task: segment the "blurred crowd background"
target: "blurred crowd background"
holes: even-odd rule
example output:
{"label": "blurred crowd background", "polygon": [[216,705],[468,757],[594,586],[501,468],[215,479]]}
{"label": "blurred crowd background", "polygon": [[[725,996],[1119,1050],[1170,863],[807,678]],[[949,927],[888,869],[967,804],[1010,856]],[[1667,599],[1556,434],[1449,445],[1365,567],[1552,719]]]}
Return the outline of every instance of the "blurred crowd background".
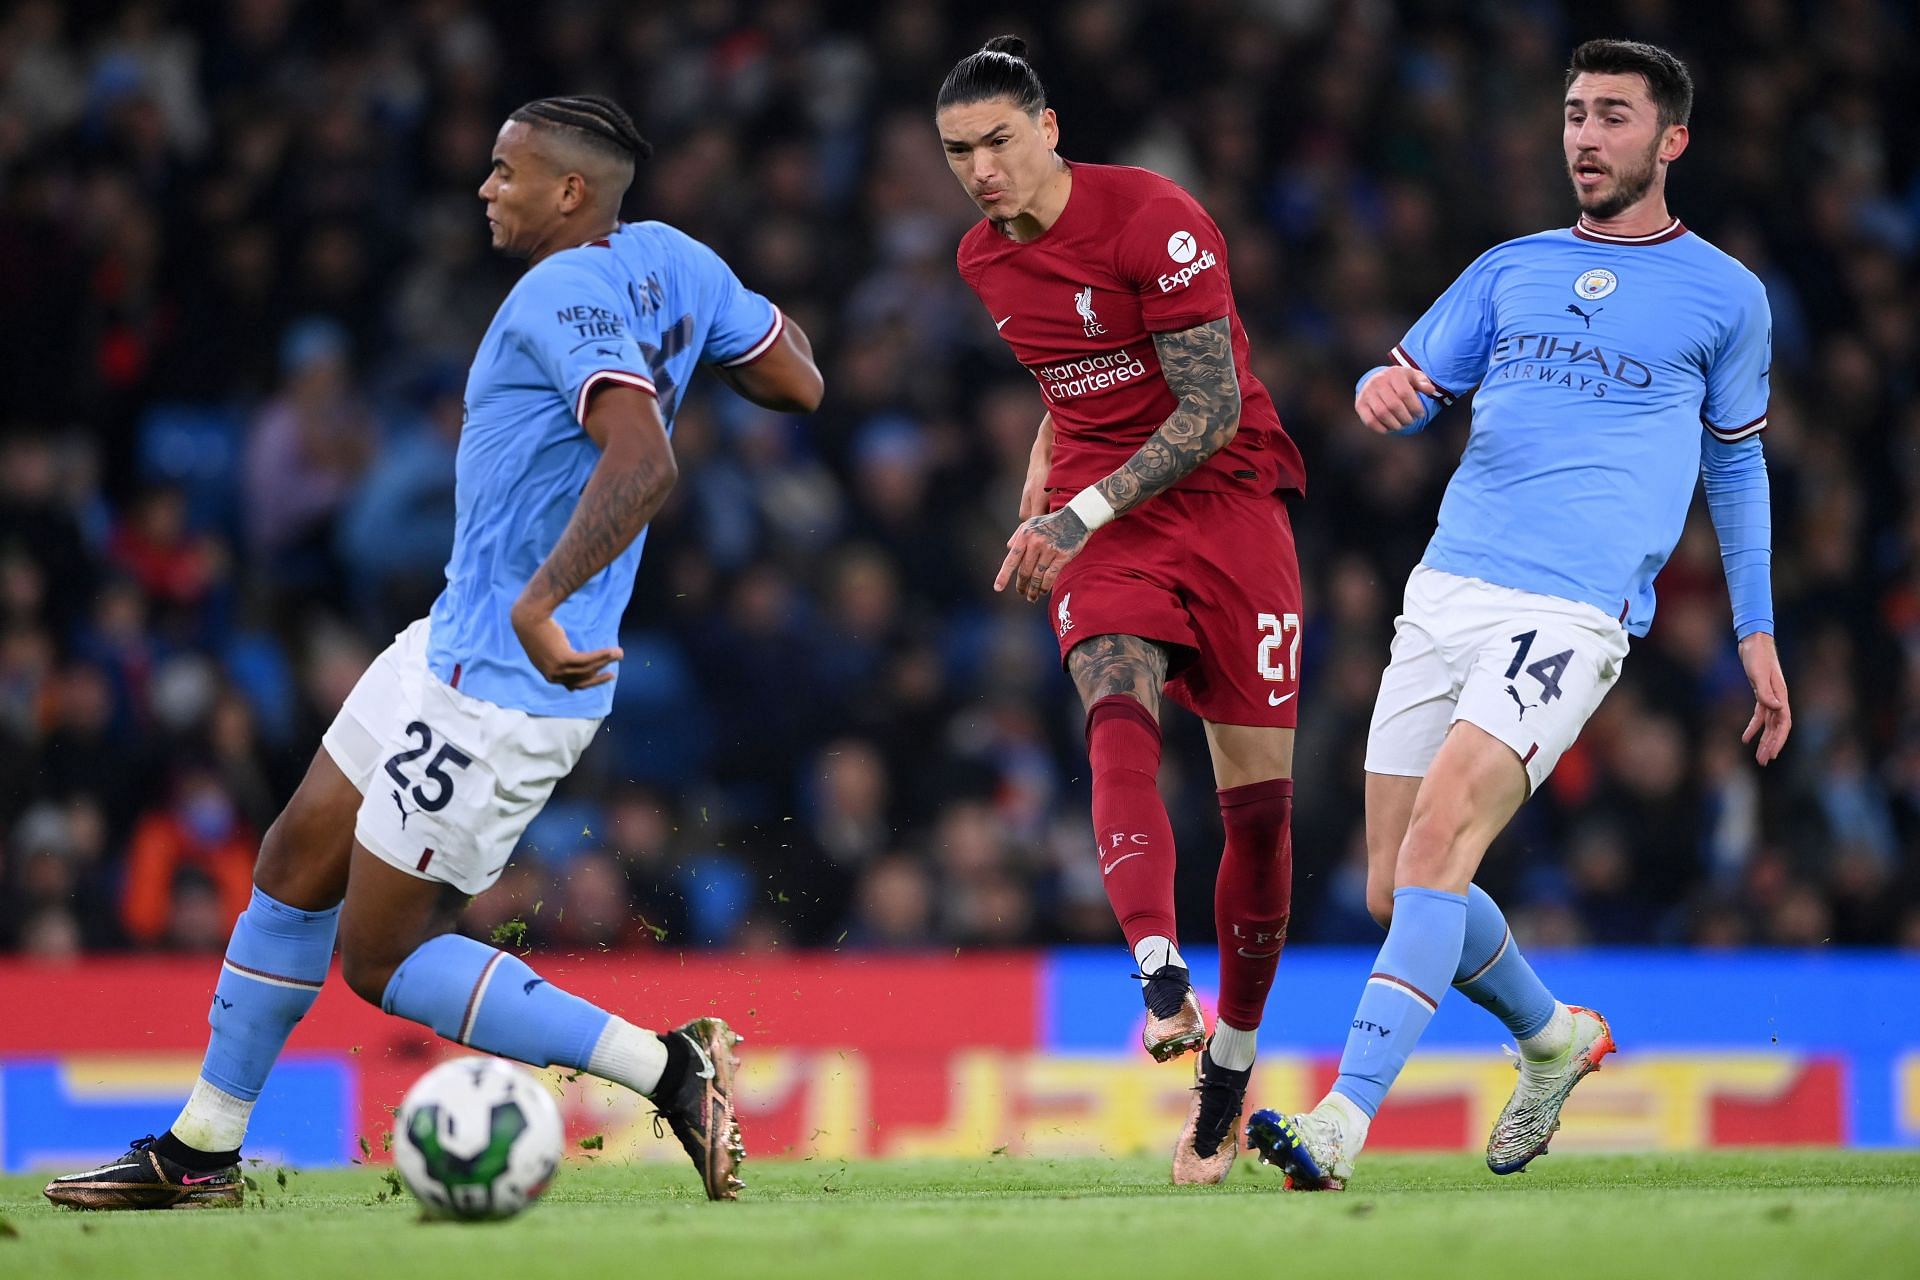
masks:
{"label": "blurred crowd background", "polygon": [[[1762,772],[1738,739],[1751,708],[1703,505],[1659,583],[1660,614],[1599,716],[1496,848],[1483,877],[1530,944],[1920,945],[1920,50],[1912,7],[1889,0],[1580,3],[1078,0],[1043,6],[712,0],[668,4],[325,0],[22,2],[0,20],[0,949],[56,958],[113,948],[219,949],[246,894],[254,849],[364,664],[435,596],[452,530],[452,471],[466,362],[519,265],[491,258],[476,191],[504,113],[536,95],[601,91],[625,103],[657,147],[627,206],[707,240],[813,335],[829,397],[810,419],[759,412],[703,378],[678,415],[679,488],[654,529],[629,613],[616,713],[467,927],[535,947],[962,947],[1117,939],[1092,855],[1081,715],[1040,609],[990,592],[1042,404],[952,267],[973,210],[944,168],[930,104],[948,66],[1000,30],[1028,36],[1073,159],[1146,165],[1187,185],[1223,227],[1256,366],[1307,458],[1311,491],[1294,513],[1307,589],[1293,939],[1372,942],[1362,900],[1361,746],[1397,603],[1470,422],[1464,407],[1417,440],[1370,438],[1350,414],[1352,386],[1459,270],[1492,243],[1573,220],[1558,148],[1562,67],[1579,39],[1610,34],[1660,42],[1688,59],[1699,86],[1691,148],[1671,173],[1672,209],[1765,280],[1776,326],[1769,456],[1779,634],[1796,716],[1786,755]],[[1180,841],[1183,932],[1208,937],[1219,822],[1198,724],[1172,709],[1163,782]]]}

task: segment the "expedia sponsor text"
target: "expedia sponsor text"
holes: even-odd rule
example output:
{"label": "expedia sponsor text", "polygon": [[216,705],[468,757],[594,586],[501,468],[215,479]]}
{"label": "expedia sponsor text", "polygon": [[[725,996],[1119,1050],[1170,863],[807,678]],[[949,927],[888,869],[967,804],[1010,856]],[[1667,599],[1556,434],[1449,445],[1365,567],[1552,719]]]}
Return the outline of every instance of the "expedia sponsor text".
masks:
{"label": "expedia sponsor text", "polygon": [[1215,266],[1218,260],[1212,249],[1203,250],[1193,262],[1174,273],[1160,275],[1157,281],[1160,291],[1166,293],[1189,286],[1194,278],[1200,273]]}

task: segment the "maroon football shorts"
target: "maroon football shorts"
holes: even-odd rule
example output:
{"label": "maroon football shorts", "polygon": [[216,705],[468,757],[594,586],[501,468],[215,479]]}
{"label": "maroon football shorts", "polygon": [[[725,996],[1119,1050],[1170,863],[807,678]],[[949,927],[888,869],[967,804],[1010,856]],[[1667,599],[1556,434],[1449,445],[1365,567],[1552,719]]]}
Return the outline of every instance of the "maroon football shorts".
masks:
{"label": "maroon football shorts", "polygon": [[1172,650],[1167,696],[1213,723],[1294,728],[1297,723],[1303,594],[1288,511],[1280,496],[1175,490],[1156,496],[1097,532],[1060,574],[1050,597],[1051,618],[1064,662],[1069,652],[1087,638],[1113,634],[1136,636],[1161,643]]}

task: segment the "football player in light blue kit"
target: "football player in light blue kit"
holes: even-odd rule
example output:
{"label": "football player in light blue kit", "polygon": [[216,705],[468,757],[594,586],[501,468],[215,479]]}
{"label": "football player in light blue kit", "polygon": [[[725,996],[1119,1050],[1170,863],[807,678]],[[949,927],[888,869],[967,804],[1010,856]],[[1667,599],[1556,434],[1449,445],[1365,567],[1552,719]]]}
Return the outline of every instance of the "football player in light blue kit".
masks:
{"label": "football player in light blue kit", "polygon": [[1442,502],[1436,532],[1410,580],[1369,734],[1366,786],[1369,908],[1389,933],[1358,1004],[1332,1092],[1306,1115],[1255,1114],[1249,1137],[1299,1190],[1344,1187],[1371,1120],[1450,984],[1499,1017],[1518,1040],[1519,1083],[1488,1140],[1487,1161],[1496,1174],[1516,1172],[1547,1148],[1570,1090],[1615,1047],[1603,1016],[1556,1002],[1521,955],[1497,905],[1471,881],[1490,843],[1548,774],[1618,677],[1631,637],[1646,634],[1654,613],[1653,581],[1680,536],[1697,477],[1702,476],[1731,595],[1739,652],[1757,702],[1745,735],[1763,766],[1778,754],[1791,728],[1787,692],[1773,643],[1768,482],[1759,438],[1767,417],[1771,318],[1760,281],[1667,212],[1665,169],[1686,150],[1692,85],[1684,66],[1666,51],[1634,42],[1592,41],[1576,49],[1567,78],[1563,145],[1581,212],[1577,225],[1500,244],[1473,263],[1357,389],[1356,412],[1376,432],[1417,432],[1457,397],[1476,387],[1470,441]]}
{"label": "football player in light blue kit", "polygon": [[451,931],[461,906],[495,882],[525,828],[586,747],[612,703],[619,621],[629,599],[646,527],[677,477],[668,436],[678,398],[701,362],[749,400],[781,411],[811,412],[823,390],[805,335],[706,247],[660,222],[621,223],[620,202],[648,146],[620,107],[601,97],[539,99],[514,112],[498,135],[482,196],[495,248],[533,264],[497,312],[471,368],[456,468],[457,525],[446,588],[431,611],[379,656],[346,700],[297,792],[262,842],[252,903],[237,924],[210,1010],[211,1042],[190,1101],[167,1134],[142,1140],[114,1163],[49,1183],[48,1198],[83,1208],[142,1208],[240,1201],[239,1151],[249,1115],[287,1036],[321,990],[338,932],[345,982],[365,999],[467,1046],[529,1063],[581,1069],[649,1096],[699,1168],[709,1198],[734,1199],[741,1148],[731,1095],[734,1035],[720,1018],[700,1018],[663,1035],[641,1029],[543,980],[518,958]]}

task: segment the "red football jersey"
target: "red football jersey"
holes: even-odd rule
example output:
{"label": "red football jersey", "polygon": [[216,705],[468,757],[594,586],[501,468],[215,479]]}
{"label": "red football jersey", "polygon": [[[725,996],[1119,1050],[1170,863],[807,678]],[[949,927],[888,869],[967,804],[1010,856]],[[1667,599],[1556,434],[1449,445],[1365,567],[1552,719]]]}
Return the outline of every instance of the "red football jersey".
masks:
{"label": "red football jersey", "polygon": [[1007,237],[984,219],[964,236],[956,256],[960,273],[985,304],[1002,337],[1038,382],[1056,428],[1048,488],[1069,495],[1106,477],[1128,459],[1178,406],[1164,378],[1152,337],[1228,317],[1242,406],[1235,439],[1174,487],[1262,494],[1304,490],[1304,468],[1298,449],[1282,428],[1270,395],[1250,370],[1248,342],[1232,296],[1224,239],[1215,223],[1186,191],[1162,176],[1134,167],[1074,164],[1069,199],[1057,221],[1038,239],[1022,244]]}

